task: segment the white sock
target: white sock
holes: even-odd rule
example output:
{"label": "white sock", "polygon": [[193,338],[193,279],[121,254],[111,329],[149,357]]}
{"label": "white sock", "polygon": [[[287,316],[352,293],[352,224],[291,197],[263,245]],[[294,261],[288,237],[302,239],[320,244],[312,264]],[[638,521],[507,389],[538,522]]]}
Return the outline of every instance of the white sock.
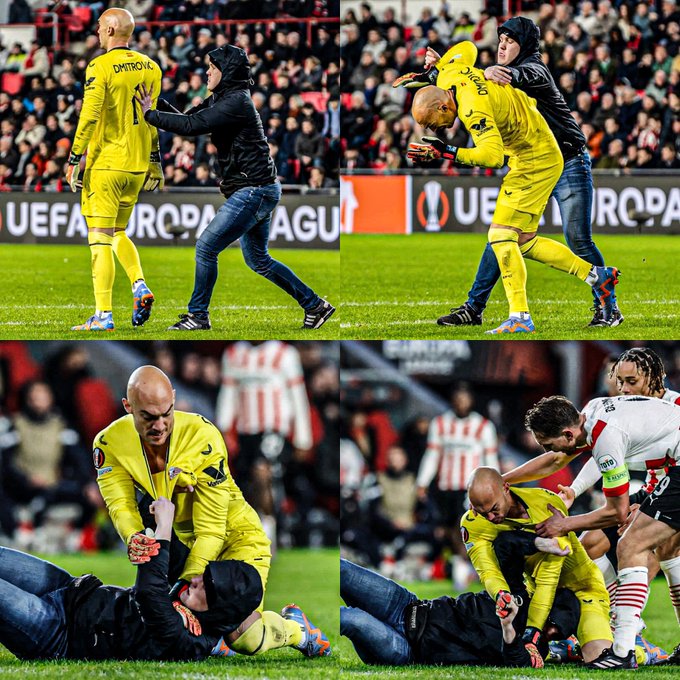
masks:
{"label": "white sock", "polygon": [[594,264],[586,278],[586,283],[590,285],[590,286],[594,286],[597,282],[598,278],[596,267],[595,268]]}
{"label": "white sock", "polygon": [[617,580],[617,573],[606,554],[592,561],[599,568],[602,573],[607,591],[608,591],[610,600],[610,616],[613,611],[618,583]]}
{"label": "white sock", "polygon": [[143,279],[138,279],[132,284],[132,288],[133,294],[140,285],[145,283],[145,280]]}
{"label": "white sock", "polygon": [[678,622],[680,623],[680,557],[676,557],[671,559],[660,561],[660,566],[664,573],[668,584],[671,601],[673,605]]}
{"label": "white sock", "polygon": [[521,312],[517,313],[512,313],[510,314],[510,318],[518,319],[521,321],[527,321],[531,319],[531,316],[529,312]]}
{"label": "white sock", "polygon": [[615,609],[616,615],[613,650],[618,657],[626,657],[629,651],[635,649],[635,638],[638,631],[641,613],[647,600],[648,594],[648,571],[647,567],[638,566],[619,570],[618,577],[618,587],[616,593]]}

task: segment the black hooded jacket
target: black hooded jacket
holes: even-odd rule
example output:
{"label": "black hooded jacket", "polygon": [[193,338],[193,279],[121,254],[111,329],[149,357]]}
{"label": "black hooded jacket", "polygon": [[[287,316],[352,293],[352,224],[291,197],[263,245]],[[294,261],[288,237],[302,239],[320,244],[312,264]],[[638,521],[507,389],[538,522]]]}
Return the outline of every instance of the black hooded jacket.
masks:
{"label": "black hooded jacket", "polygon": [[506,66],[512,73],[512,86],[517,87],[536,100],[538,110],[548,123],[557,141],[565,161],[577,155],[586,143],[586,139],[573,117],[547,66],[542,62],[539,50],[540,30],[532,21],[524,17],[513,17],[504,22],[498,29],[499,36],[504,33],[520,44],[520,52],[515,60]]}
{"label": "black hooded jacket", "polygon": [[227,197],[241,188],[271,184],[276,180],[277,172],[269,151],[261,120],[249,94],[250,68],[245,51],[237,47],[227,45],[211,51],[208,55],[213,64],[221,71],[222,77],[213,94],[197,106],[182,114],[164,100],[159,100],[158,106],[163,110],[149,110],[145,115],[145,120],[156,127],[184,136],[193,136],[210,133],[218,153],[218,159],[222,175],[221,191]]}
{"label": "black hooded jacket", "polygon": [[183,617],[176,609],[168,592],[169,541],[160,540],[161,550],[151,561],[138,567],[135,588],[126,588],[105,585],[96,577],[89,575],[74,579],[67,592],[65,602],[68,647],[65,657],[76,659],[185,660],[198,660],[207,658],[219,640],[219,636],[234,629],[259,605],[262,598],[261,580],[253,566],[241,562],[227,561],[217,568],[217,575],[212,575],[217,593],[207,612],[195,615],[202,624],[202,633],[196,636],[186,628]]}

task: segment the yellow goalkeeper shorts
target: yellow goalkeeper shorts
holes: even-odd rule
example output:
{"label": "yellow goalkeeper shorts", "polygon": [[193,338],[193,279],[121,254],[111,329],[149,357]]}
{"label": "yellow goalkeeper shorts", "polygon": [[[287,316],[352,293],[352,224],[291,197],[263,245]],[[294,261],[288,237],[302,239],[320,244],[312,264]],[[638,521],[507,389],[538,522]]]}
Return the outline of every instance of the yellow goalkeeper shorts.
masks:
{"label": "yellow goalkeeper shorts", "polygon": [[493,224],[514,227],[526,233],[533,233],[537,231],[540,220],[552,192],[562,173],[564,165],[562,155],[553,137],[543,139],[540,143],[533,146],[524,145],[519,155],[511,156],[508,161],[509,171],[501,185],[493,218]]}
{"label": "yellow goalkeeper shorts", "polygon": [[133,209],[144,183],[145,173],[132,173],[115,170],[108,170],[86,169],[83,176],[83,186],[81,200],[81,211],[87,222],[88,228],[102,228],[125,227],[129,220]]}

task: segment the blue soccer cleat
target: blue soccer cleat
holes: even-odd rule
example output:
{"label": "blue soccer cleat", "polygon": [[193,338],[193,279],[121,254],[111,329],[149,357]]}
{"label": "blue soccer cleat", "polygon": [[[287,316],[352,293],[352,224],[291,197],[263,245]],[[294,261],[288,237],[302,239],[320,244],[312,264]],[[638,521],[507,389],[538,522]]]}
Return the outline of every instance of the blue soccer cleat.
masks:
{"label": "blue soccer cleat", "polygon": [[575,637],[572,636],[564,640],[549,641],[549,655],[545,661],[555,663],[564,663],[581,662],[583,659],[580,645]]}
{"label": "blue soccer cleat", "polygon": [[281,609],[281,615],[284,619],[293,621],[299,625],[302,630],[303,635],[300,643],[295,647],[307,657],[323,656],[327,656],[331,654],[331,647],[328,639],[319,628],[314,627],[302,610],[296,604],[290,604]]}
{"label": "blue soccer cleat", "polygon": [[535,327],[533,322],[530,317],[528,319],[522,320],[515,318],[510,318],[505,321],[498,327],[492,330],[486,332],[486,334],[522,333],[531,333],[535,331]]}
{"label": "blue soccer cleat", "polygon": [[72,327],[71,330],[78,331],[111,331],[115,330],[112,313],[110,312],[101,316],[95,315],[91,316],[84,324],[77,325]]}
{"label": "blue soccer cleat", "polygon": [[[656,665],[666,661],[669,657],[669,653],[658,646],[654,645],[640,635],[638,634],[635,640],[635,648],[638,665]],[[642,650],[642,654],[638,653]]]}
{"label": "blue soccer cleat", "polygon": [[[619,283],[618,279],[619,271],[616,267],[598,267],[594,269],[598,278],[593,287],[593,288],[602,309],[602,315],[604,323],[599,325],[614,325],[613,322],[616,321],[615,316],[619,319],[615,325],[617,325],[624,319],[618,310],[615,290],[615,286]],[[618,315],[613,312],[617,309]]]}
{"label": "blue soccer cleat", "polygon": [[141,281],[133,291],[133,301],[132,326],[141,326],[150,318],[152,306],[155,300],[154,296],[143,280]]}

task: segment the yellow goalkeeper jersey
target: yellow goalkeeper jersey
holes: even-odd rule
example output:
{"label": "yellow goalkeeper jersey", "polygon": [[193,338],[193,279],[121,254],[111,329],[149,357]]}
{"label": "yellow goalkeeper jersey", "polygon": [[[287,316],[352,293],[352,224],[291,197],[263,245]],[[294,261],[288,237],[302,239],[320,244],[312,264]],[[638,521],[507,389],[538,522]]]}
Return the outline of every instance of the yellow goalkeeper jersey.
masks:
{"label": "yellow goalkeeper jersey", "polygon": [[486,80],[483,71],[474,67],[478,49],[470,42],[462,42],[449,49],[436,65],[439,71],[436,86],[446,90],[453,90],[459,117],[470,134],[475,146],[471,148],[459,148],[455,162],[468,165],[501,168],[504,163],[504,156],[517,156],[531,152],[532,147],[544,141],[557,145],[554,135],[536,107],[536,101],[520,90],[509,86],[501,86]]}
{"label": "yellow goalkeeper jersey", "polygon": [[[571,553],[566,557],[539,552],[525,558],[524,572],[527,589],[532,596],[528,614],[527,625],[542,629],[548,617],[558,587],[568,588],[579,597],[584,594],[608,599],[601,572],[588,556],[574,532],[557,539],[561,547],[569,546]],[[501,532],[517,530],[535,532],[535,526],[553,514],[546,506],[551,505],[566,515],[567,511],[563,501],[557,494],[544,489],[511,487],[510,491],[519,499],[529,515],[528,519],[507,519],[496,525],[470,509],[461,520],[461,529],[468,555],[489,595],[495,599],[500,590],[510,590],[501,570],[493,548],[493,541]]]}
{"label": "yellow goalkeeper jersey", "polygon": [[86,70],[83,104],[72,149],[74,154],[82,154],[87,150],[86,168],[135,172],[147,172],[151,149],[156,150],[158,143],[157,129],[145,122],[141,109],[134,96],[139,85],[144,84],[147,90],[153,89],[153,108],[155,108],[161,84],[161,69],[155,62],[145,55],[125,47],[116,47],[91,61]]}
{"label": "yellow goalkeeper jersey", "polygon": [[[174,530],[180,540],[191,549],[181,578],[202,574],[208,562],[223,557],[226,552],[230,558],[248,560],[251,552],[270,556],[269,543],[257,514],[245,500],[229,471],[226,446],[219,430],[202,415],[176,411],[173,431],[169,439],[165,471],[155,474],[151,473],[140,437],[134,427],[132,415],[123,416],[95,436],[93,456],[99,487],[116,530],[127,545],[132,535],[145,529],[136,503],[136,488],[156,498],[163,496],[172,500],[176,507]],[[195,488],[192,493],[174,492],[176,487],[185,487],[190,484]]]}

